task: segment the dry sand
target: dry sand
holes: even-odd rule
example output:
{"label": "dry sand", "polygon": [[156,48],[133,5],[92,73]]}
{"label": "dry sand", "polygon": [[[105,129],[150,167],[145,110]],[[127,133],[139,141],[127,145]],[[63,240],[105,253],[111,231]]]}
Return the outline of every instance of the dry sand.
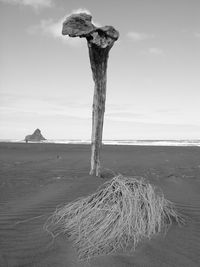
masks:
{"label": "dry sand", "polygon": [[[104,146],[102,153],[102,164],[105,168],[103,178],[97,178],[88,176],[90,161],[90,147],[86,145],[36,144],[0,143],[0,267],[73,267],[77,266],[106,267],[150,266],[155,267],[165,266],[174,267],[186,267],[200,266],[200,147],[148,147],[126,146]],[[181,227],[173,225],[165,236],[159,235],[150,241],[145,241],[138,246],[135,252],[130,255],[119,254],[94,258],[90,263],[79,262],[76,253],[72,245],[65,236],[61,236],[54,240],[42,229],[47,218],[58,206],[73,200],[80,196],[85,196],[93,192],[108,179],[109,173],[108,169],[130,176],[137,175],[147,177],[150,182],[161,187],[166,198],[175,202],[179,212],[186,216],[186,224]]]}

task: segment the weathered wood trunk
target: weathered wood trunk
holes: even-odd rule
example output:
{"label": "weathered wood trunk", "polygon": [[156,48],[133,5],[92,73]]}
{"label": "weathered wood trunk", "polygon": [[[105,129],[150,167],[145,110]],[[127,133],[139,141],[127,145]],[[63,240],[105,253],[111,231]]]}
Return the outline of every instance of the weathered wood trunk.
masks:
{"label": "weathered wood trunk", "polygon": [[95,85],[94,92],[93,106],[92,121],[92,130],[91,163],[90,175],[100,176],[100,150],[102,145],[102,141],[103,127],[105,106],[106,94],[106,78],[107,64],[109,52],[114,43],[119,37],[119,33],[111,26],[97,27],[91,23],[92,16],[88,14],[84,13],[78,14],[73,14],[67,18],[63,25],[62,34],[67,35],[71,37],[83,37],[87,39],[92,72]]}
{"label": "weathered wood trunk", "polygon": [[92,118],[92,126],[91,149],[91,164],[90,175],[100,176],[100,152],[102,144],[103,128],[104,119],[105,105],[106,97],[107,65],[108,58],[110,47],[104,48],[100,48],[95,45],[88,42],[89,53],[92,72],[93,74],[93,79],[95,84],[94,89],[93,105]]}

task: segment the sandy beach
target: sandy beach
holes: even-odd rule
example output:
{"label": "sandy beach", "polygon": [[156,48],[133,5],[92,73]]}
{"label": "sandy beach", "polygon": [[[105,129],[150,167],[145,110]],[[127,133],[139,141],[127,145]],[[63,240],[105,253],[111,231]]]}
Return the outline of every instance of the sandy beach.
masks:
{"label": "sandy beach", "polygon": [[[133,266],[138,267],[142,266],[157,267],[164,266],[173,267],[196,267],[200,265],[200,147],[188,147],[114,146],[104,145],[102,151],[102,163],[103,171],[102,178],[98,178],[89,176],[90,162],[90,145],[44,144],[0,143],[0,267],[76,267],[80,266],[103,267],[124,267]],[[43,228],[44,223],[54,210],[59,206],[74,200],[81,196],[86,196],[94,191],[103,183],[111,178],[111,172],[119,173],[129,176],[142,176],[147,178],[151,183],[161,187],[166,198],[174,202],[178,211],[187,218],[184,226],[172,225],[166,235],[161,234],[150,240],[144,240],[131,255],[119,254],[105,256],[100,256],[93,259],[88,263],[80,262],[72,243],[64,236],[60,236],[54,240]]]}

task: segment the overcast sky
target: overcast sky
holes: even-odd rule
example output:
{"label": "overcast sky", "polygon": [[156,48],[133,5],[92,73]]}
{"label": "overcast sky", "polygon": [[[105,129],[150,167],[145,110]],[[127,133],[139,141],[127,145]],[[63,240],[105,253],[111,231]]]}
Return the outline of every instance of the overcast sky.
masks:
{"label": "overcast sky", "polygon": [[147,139],[200,138],[200,0],[192,0],[99,0],[0,0],[0,28],[1,32],[0,41],[0,138],[23,139],[25,135],[32,133],[36,128],[40,128],[44,136],[49,139],[90,139],[91,129],[92,102],[94,87],[90,66],[86,39],[68,38],[61,35],[62,23],[67,15],[80,9],[92,13],[94,23],[101,25],[113,25],[120,33],[120,37],[111,50],[108,63],[107,94],[104,130],[104,139]]}

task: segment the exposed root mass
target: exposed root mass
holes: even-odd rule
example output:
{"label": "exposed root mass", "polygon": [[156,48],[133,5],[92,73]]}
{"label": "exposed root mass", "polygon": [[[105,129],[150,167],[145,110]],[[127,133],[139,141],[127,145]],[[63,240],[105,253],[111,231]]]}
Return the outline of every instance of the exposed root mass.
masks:
{"label": "exposed root mass", "polygon": [[56,210],[46,223],[45,228],[55,237],[62,233],[66,234],[73,242],[76,249],[81,260],[87,260],[95,256],[102,254],[109,254],[119,250],[124,250],[135,249],[138,242],[145,238],[149,238],[165,229],[174,221],[180,222],[181,218],[175,210],[172,203],[164,198],[163,194],[155,187],[150,184],[142,178],[126,177],[119,175],[107,182],[98,191],[93,194],[74,201]]}

